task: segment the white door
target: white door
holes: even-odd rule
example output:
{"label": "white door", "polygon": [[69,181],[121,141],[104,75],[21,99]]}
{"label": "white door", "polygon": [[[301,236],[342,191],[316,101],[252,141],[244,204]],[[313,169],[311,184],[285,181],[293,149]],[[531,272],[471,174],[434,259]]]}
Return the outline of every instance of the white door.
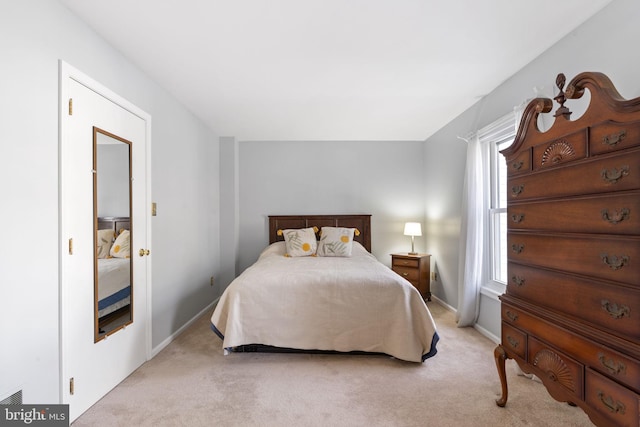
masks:
{"label": "white door", "polygon": [[[61,380],[61,402],[70,404],[70,421],[74,420],[149,358],[150,350],[150,329],[148,315],[148,289],[149,275],[148,236],[147,169],[147,152],[149,116],[135,114],[121,105],[126,103],[115,96],[88,79],[79,79],[62,63],[61,72],[61,110],[60,174],[60,226],[61,252],[60,256]],[[94,126],[130,142],[131,154],[131,251],[132,284],[131,293],[132,323],[96,342],[94,334],[95,317],[94,280],[94,235],[93,132]],[[139,255],[139,249],[144,249],[143,256]]]}

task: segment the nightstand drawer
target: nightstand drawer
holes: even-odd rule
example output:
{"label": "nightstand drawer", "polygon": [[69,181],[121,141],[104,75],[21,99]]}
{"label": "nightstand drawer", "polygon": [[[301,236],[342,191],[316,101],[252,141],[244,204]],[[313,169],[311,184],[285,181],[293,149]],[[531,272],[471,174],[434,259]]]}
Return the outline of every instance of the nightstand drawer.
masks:
{"label": "nightstand drawer", "polygon": [[393,263],[394,271],[396,266],[401,267],[419,268],[419,264],[420,260],[419,259],[415,259],[399,258],[394,257],[393,259]]}
{"label": "nightstand drawer", "polygon": [[419,270],[416,268],[410,268],[394,265],[393,267],[393,271],[395,272],[406,279],[410,281],[418,281],[419,279]]}
{"label": "nightstand drawer", "polygon": [[429,301],[431,300],[430,283],[430,254],[406,254],[391,254],[392,260],[391,267],[394,272],[407,280],[419,291],[423,298]]}

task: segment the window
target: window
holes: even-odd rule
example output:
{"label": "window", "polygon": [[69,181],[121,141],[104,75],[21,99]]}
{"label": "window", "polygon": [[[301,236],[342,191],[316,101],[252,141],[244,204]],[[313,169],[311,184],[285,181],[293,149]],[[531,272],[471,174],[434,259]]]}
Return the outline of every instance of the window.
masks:
{"label": "window", "polygon": [[484,147],[484,160],[488,174],[486,182],[488,187],[486,193],[488,198],[487,203],[488,208],[486,232],[487,256],[485,260],[487,283],[483,287],[495,294],[505,293],[507,281],[507,244],[506,240],[507,222],[507,169],[504,156],[499,152],[512,144],[515,137],[515,114],[509,114],[496,121],[478,132],[481,143]]}

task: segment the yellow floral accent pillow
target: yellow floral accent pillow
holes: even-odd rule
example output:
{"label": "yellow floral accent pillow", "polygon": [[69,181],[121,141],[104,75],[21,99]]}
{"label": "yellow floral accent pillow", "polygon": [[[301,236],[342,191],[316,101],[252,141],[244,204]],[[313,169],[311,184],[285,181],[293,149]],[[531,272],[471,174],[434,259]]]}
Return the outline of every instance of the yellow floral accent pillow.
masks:
{"label": "yellow floral accent pillow", "polygon": [[117,258],[130,258],[130,230],[122,230],[116,239],[111,248],[110,253],[111,256]]}
{"label": "yellow floral accent pillow", "polygon": [[316,254],[317,245],[316,234],[314,228],[306,228],[302,229],[292,229],[282,230],[282,235],[284,236],[286,248],[286,252],[285,256],[294,257],[312,256]]}
{"label": "yellow floral accent pillow", "polygon": [[347,257],[351,256],[352,250],[353,237],[355,232],[355,228],[329,227],[322,227],[321,232],[321,236],[318,244],[317,253],[318,256],[335,257]]}
{"label": "yellow floral accent pillow", "polygon": [[110,254],[111,247],[114,240],[115,234],[114,230],[110,229],[105,229],[103,230],[98,230],[96,238],[96,252],[97,258],[101,259],[108,258]]}

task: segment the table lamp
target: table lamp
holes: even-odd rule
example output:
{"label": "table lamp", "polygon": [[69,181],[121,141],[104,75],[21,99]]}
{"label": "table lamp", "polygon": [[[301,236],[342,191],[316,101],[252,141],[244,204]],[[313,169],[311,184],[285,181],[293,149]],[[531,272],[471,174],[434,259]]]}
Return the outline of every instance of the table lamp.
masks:
{"label": "table lamp", "polygon": [[421,229],[421,224],[416,222],[406,222],[404,229],[404,235],[411,236],[411,252],[408,253],[411,255],[416,255],[417,253],[414,249],[414,240],[415,236],[422,236]]}

